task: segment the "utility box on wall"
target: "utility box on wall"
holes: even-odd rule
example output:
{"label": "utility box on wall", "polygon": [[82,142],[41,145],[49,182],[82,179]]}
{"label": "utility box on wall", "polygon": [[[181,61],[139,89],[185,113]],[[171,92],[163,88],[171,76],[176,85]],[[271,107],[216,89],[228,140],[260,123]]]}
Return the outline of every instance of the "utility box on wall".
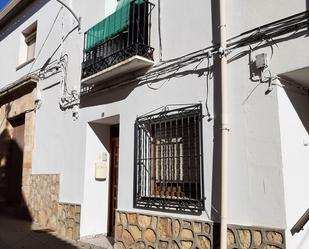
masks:
{"label": "utility box on wall", "polygon": [[99,153],[98,153],[96,162],[95,163],[95,179],[98,181],[105,181],[107,177],[108,162],[107,157],[107,152]]}

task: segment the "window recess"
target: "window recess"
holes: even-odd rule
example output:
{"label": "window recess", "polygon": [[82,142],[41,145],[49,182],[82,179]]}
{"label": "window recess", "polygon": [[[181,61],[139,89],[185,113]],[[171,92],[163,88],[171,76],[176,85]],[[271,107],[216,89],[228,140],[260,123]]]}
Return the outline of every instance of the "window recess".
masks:
{"label": "window recess", "polygon": [[34,61],[35,57],[36,48],[37,32],[37,22],[35,22],[32,24],[24,30],[22,31],[21,36],[19,54],[18,65],[16,69],[17,70],[27,65],[33,61]]}
{"label": "window recess", "polygon": [[185,212],[199,212],[204,210],[203,169],[202,138],[202,109],[201,105],[195,105],[173,110],[165,110],[159,113],[144,116],[137,118],[135,125],[135,185],[134,202],[136,208],[157,209]]}

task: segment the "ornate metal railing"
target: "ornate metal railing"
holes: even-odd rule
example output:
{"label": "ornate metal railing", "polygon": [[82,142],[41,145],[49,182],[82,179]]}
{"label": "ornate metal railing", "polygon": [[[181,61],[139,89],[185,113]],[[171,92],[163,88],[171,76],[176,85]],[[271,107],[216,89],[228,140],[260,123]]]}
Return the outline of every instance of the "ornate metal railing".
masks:
{"label": "ornate metal railing", "polygon": [[154,49],[150,46],[150,39],[151,13],[154,5],[147,0],[132,0],[120,8],[113,14],[87,31],[84,36],[84,53],[82,67],[82,78],[85,78],[136,55],[137,55],[153,60],[153,53]]}

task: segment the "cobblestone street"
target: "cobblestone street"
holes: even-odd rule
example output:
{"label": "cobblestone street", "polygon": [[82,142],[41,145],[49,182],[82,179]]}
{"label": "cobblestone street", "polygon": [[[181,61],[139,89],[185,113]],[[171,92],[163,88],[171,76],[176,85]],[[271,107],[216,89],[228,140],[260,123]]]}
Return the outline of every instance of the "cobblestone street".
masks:
{"label": "cobblestone street", "polygon": [[76,249],[80,248],[69,243],[57,237],[50,233],[43,231],[35,231],[31,229],[31,221],[19,218],[12,211],[0,204],[0,249],[64,249]]}

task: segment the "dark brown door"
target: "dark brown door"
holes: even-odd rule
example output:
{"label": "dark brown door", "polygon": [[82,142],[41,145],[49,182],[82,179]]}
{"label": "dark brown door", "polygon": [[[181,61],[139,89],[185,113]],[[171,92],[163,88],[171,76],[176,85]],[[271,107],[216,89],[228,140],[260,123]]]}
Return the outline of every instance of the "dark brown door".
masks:
{"label": "dark brown door", "polygon": [[111,129],[111,153],[110,174],[110,187],[109,214],[109,233],[108,231],[109,236],[114,236],[115,221],[115,217],[117,208],[118,194],[118,177],[119,155],[119,126],[112,126]]}
{"label": "dark brown door", "polygon": [[23,161],[24,139],[24,116],[17,119],[10,121],[13,128],[11,138],[8,149],[7,166],[7,178],[8,186],[7,197],[7,201],[13,203],[20,203],[22,195],[21,196],[22,179]]}

